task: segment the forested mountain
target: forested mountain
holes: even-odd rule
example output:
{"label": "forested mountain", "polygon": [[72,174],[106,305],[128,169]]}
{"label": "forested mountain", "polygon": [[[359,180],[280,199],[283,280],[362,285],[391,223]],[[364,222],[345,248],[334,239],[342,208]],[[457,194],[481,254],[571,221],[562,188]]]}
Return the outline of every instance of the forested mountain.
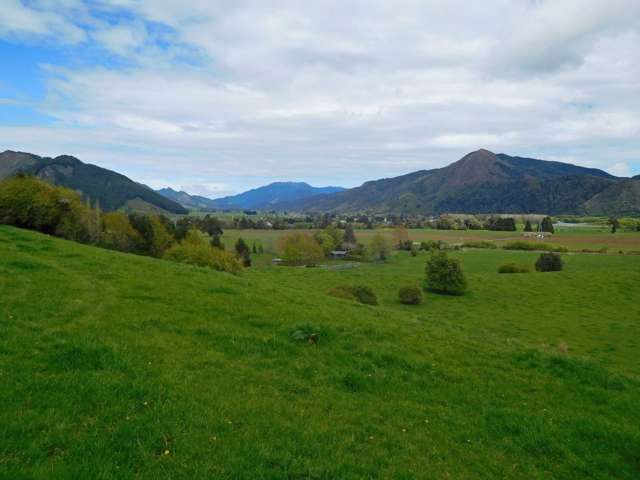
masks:
{"label": "forested mountain", "polygon": [[247,191],[237,195],[224,197],[214,200],[214,208],[227,209],[254,209],[258,210],[275,209],[280,205],[284,205],[289,204],[294,205],[303,200],[315,197],[321,198],[321,197],[343,191],[343,187],[314,187],[304,182],[276,182],[268,185]]}
{"label": "forested mountain", "polygon": [[296,205],[295,209],[303,211],[324,211],[347,212],[366,211],[386,213],[409,213],[436,214],[448,212],[471,213],[529,212],[560,213],[586,213],[615,214],[619,205],[624,204],[627,212],[640,210],[638,199],[632,192],[637,191],[637,180],[617,178],[601,170],[552,161],[548,161],[498,154],[482,149],[468,154],[458,161],[443,168],[419,171],[397,177],[367,182],[362,186],[320,198],[309,199]]}
{"label": "forested mountain", "polygon": [[63,186],[80,192],[93,203],[98,202],[103,210],[114,210],[120,208],[140,209],[164,211],[172,213],[187,213],[187,210],[177,203],[161,195],[144,185],[135,182],[125,176],[113,171],[83,162],[74,157],[65,155],[53,158],[43,157],[28,153],[7,150],[0,154],[0,180],[14,174],[21,173],[33,175],[53,184]]}

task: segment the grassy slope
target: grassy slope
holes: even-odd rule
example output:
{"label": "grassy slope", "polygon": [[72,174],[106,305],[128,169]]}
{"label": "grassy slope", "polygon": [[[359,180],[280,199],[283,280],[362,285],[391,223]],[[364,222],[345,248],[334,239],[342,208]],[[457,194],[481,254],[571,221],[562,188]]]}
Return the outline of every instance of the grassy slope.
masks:
{"label": "grassy slope", "polygon": [[[342,272],[313,269],[268,268],[251,271],[239,278],[201,269],[87,247],[7,227],[0,230],[0,478],[606,478],[637,478],[640,473],[640,367],[638,363],[640,258],[592,255],[567,256],[567,271],[561,273],[498,276],[494,268],[508,258],[530,263],[536,256],[528,253],[472,251],[461,253],[473,292],[463,298],[427,296],[425,305],[414,308],[400,306],[395,299],[397,283],[420,275],[426,257],[397,256],[390,266],[367,266]],[[362,306],[325,295],[327,287],[358,280],[371,285],[381,294],[381,307]],[[292,340],[291,332],[304,328],[321,334],[317,345]],[[558,342],[569,344],[569,354],[557,353]]]}

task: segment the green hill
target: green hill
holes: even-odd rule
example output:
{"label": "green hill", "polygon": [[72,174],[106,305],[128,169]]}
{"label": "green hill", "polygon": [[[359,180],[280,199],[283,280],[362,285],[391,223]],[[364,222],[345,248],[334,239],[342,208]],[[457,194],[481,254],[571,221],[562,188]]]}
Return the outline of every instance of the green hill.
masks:
{"label": "green hill", "polygon": [[[426,255],[395,254],[390,264],[342,270],[266,267],[236,277],[201,268],[103,250],[0,225],[0,478],[279,479],[443,478],[576,479],[639,478],[640,424],[639,304],[640,256],[569,255],[563,273],[498,275],[497,266],[508,261],[532,264],[536,253],[474,250],[457,253],[469,277],[470,293],[460,298],[427,294],[424,306],[401,306],[397,301],[397,285],[422,276]],[[329,288],[351,282],[368,284],[379,294],[381,306],[365,306],[326,295]],[[305,340],[313,332],[317,342]]]}
{"label": "green hill", "polygon": [[134,210],[166,212],[180,214],[186,214],[187,210],[177,203],[163,196],[146,186],[133,181],[125,176],[113,171],[89,164],[84,163],[74,157],[65,155],[54,158],[42,157],[27,153],[8,150],[0,154],[0,180],[17,173],[22,173],[34,175],[50,183],[69,188],[81,192],[84,197],[88,198],[93,202],[99,202],[100,207],[105,210],[114,210],[122,208]]}

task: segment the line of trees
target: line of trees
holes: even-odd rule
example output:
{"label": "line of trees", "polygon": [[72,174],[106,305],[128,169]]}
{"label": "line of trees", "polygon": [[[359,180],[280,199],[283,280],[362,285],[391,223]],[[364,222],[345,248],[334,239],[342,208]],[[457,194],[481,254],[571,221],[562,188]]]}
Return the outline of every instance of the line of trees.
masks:
{"label": "line of trees", "polygon": [[29,229],[71,240],[120,251],[204,266],[236,274],[240,272],[243,264],[250,265],[247,255],[239,257],[217,247],[214,240],[223,232],[215,217],[181,219],[175,224],[165,216],[154,214],[128,214],[118,211],[102,213],[98,205],[92,206],[75,191],[49,184],[34,177],[19,175],[0,182],[0,223]]}

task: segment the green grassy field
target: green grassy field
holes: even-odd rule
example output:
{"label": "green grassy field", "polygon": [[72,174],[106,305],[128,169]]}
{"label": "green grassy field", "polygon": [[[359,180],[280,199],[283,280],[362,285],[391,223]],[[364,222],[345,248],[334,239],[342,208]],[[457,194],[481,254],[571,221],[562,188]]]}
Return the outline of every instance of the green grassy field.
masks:
{"label": "green grassy field", "polygon": [[[107,251],[3,226],[0,238],[0,478],[174,479],[179,478],[280,479],[442,478],[465,479],[582,479],[639,478],[640,470],[640,256],[565,254],[565,272],[498,275],[496,268],[507,260],[532,265],[536,253],[474,250],[456,252],[468,276],[470,293],[458,298],[427,293],[423,306],[403,306],[397,301],[398,284],[420,280],[428,254],[396,254],[387,265],[364,265],[351,269],[264,267],[250,269],[239,277],[165,261]],[[329,288],[350,283],[367,284],[376,290],[382,304],[370,307],[327,295]],[[299,332],[318,333],[318,343],[297,340]],[[574,233],[577,244],[594,242]],[[235,232],[224,232],[227,243]]]}
{"label": "green grassy field", "polygon": [[[608,228],[592,228],[566,227],[561,229],[553,235],[544,240],[545,243],[562,246],[574,251],[579,251],[583,249],[597,250],[606,247],[611,254],[622,252],[640,252],[640,232],[634,232],[620,231],[612,235]],[[411,241],[440,240],[453,244],[469,241],[486,240],[495,242],[499,246],[513,240],[523,240],[535,242],[535,239],[527,239],[523,237],[523,232],[506,232],[482,230],[454,230],[410,229],[409,234]],[[238,237],[245,239],[251,247],[252,242],[263,245],[265,252],[271,254],[270,258],[278,253],[278,241],[281,237],[291,232],[287,230],[226,230],[221,238],[228,248],[232,248]],[[356,234],[359,241],[367,244],[376,233],[380,233],[393,242],[394,238],[394,228],[371,230],[357,230]],[[315,230],[306,231],[313,234]]]}

